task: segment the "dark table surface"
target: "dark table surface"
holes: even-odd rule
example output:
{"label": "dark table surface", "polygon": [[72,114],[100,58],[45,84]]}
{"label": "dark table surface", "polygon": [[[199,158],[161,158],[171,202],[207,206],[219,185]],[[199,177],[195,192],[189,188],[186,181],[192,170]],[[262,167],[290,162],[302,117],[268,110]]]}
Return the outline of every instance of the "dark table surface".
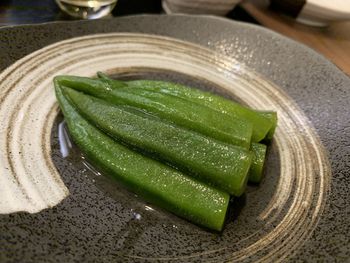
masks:
{"label": "dark table surface", "polygon": [[[54,0],[0,0],[0,26],[4,26],[26,24],[40,23],[52,21],[69,20],[73,20],[71,18],[60,11]],[[161,5],[161,0],[119,0],[111,15],[104,19],[127,15],[142,14],[148,13],[157,14],[165,13],[164,12]],[[257,23],[255,19],[246,12],[239,6],[237,6],[226,16],[231,19],[253,23]]]}

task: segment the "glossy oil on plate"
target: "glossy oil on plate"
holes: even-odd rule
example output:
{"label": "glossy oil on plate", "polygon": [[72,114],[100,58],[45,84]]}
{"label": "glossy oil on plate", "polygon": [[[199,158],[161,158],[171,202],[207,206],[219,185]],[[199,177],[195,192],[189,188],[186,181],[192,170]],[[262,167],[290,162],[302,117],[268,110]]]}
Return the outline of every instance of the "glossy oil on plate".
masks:
{"label": "glossy oil on plate", "polygon": [[[349,257],[347,208],[349,179],[349,138],[344,136],[349,128],[349,79],[333,65],[312,51],[278,35],[257,27],[212,17],[170,16],[139,16],[114,20],[68,23],[55,23],[37,26],[5,28],[0,31],[2,43],[8,43],[1,58],[0,123],[1,170],[0,185],[1,240],[5,249],[0,258],[4,262],[67,262],[76,261],[99,262],[156,262],[160,261],[187,262],[256,262],[345,260]],[[274,139],[271,144],[265,169],[265,178],[259,186],[251,185],[244,196],[231,202],[227,225],[222,233],[212,233],[144,202],[87,165],[75,147],[69,148],[69,156],[62,158],[63,146],[67,145],[63,120],[54,96],[52,78],[60,74],[93,76],[97,71],[103,71],[117,78],[128,79],[148,78],[174,81],[214,92],[260,110],[274,110],[278,112],[279,122]],[[37,41],[29,41],[34,34]],[[56,39],[50,32],[56,31]],[[20,42],[29,37],[26,44]]]}

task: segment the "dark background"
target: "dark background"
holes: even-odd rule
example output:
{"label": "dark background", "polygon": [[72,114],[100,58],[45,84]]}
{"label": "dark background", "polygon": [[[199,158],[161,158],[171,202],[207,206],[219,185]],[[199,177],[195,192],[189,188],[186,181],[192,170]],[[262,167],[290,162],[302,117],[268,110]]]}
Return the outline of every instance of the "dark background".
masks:
{"label": "dark background", "polygon": [[[61,12],[54,0],[0,0],[0,26],[16,25],[21,24],[29,24],[63,20],[73,20],[73,19]],[[138,14],[159,14],[164,13],[161,4],[161,0],[118,0],[116,6],[112,12],[112,14],[104,19],[120,16]],[[227,17],[236,20],[258,24],[254,18],[253,18],[239,6],[236,6],[232,11],[228,13]]]}

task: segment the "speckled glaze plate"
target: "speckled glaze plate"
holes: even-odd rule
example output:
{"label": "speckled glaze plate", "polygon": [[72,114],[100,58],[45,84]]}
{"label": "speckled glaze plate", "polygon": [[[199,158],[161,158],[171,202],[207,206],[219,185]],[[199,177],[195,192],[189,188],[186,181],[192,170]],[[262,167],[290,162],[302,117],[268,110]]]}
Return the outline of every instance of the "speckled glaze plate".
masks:
{"label": "speckled glaze plate", "polygon": [[[47,24],[4,28],[0,29],[0,121],[0,262],[290,262],[346,262],[350,256],[349,196],[350,142],[349,134],[350,98],[350,79],[328,61],[308,48],[263,28],[213,17],[176,15],[168,16],[152,16],[146,15],[107,20],[51,23]],[[264,181],[258,186],[249,184],[246,195],[231,202],[227,223],[223,233],[212,233],[142,201],[84,163],[78,149],[70,147],[68,157],[62,158],[62,151],[66,135],[62,125],[62,118],[53,94],[52,77],[59,74],[69,74],[93,76],[99,69],[117,78],[128,79],[148,78],[175,81],[217,93],[258,109],[269,109],[278,111],[279,124],[267,158]]]}

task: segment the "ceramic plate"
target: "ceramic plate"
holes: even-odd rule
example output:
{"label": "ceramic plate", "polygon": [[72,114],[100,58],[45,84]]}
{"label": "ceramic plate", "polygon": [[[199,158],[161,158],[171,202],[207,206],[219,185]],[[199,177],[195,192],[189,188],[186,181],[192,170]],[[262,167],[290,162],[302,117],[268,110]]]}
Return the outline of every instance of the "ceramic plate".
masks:
{"label": "ceramic plate", "polygon": [[[331,63],[310,49],[263,28],[213,17],[175,15],[171,16],[137,16],[109,20],[50,23],[49,24],[4,28],[0,30],[1,55],[0,124],[0,220],[1,262],[200,262],[320,262],[345,262],[349,257],[349,176],[350,158],[349,119],[350,79]],[[67,143],[61,115],[54,96],[52,78],[59,74],[93,76],[98,69],[120,79],[137,79],[144,78],[170,80],[217,93],[254,108],[278,111],[279,125],[269,150],[263,182],[258,186],[250,184],[245,195],[231,202],[228,221],[223,233],[212,233],[142,201],[87,165],[76,148]],[[68,157],[62,156],[68,148]]]}

